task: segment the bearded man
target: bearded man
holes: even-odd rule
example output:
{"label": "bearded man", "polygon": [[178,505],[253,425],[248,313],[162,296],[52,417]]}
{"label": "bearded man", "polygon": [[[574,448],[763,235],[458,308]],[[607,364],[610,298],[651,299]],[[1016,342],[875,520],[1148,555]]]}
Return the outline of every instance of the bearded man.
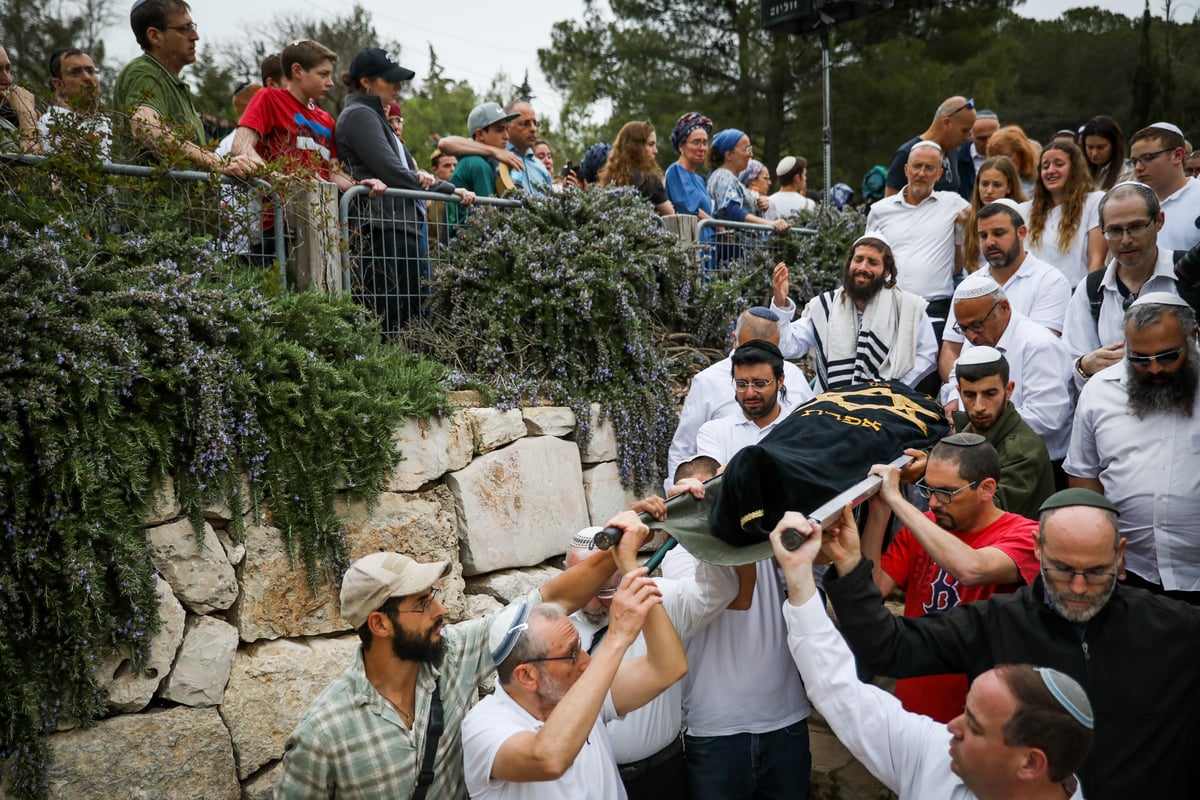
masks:
{"label": "bearded man", "polygon": [[781,350],[786,358],[799,358],[810,353],[814,356],[817,392],[842,388],[865,381],[898,380],[914,388],[936,365],[937,343],[924,298],[896,287],[897,269],[891,246],[881,233],[869,232],[854,242],[843,269],[842,286],[811,299],[798,320],[791,322],[797,308],[789,296],[789,271],[786,263],[777,264],[774,271],[772,309],[780,316]]}
{"label": "bearded man", "polygon": [[1200,369],[1195,312],[1174,292],[1155,292],[1139,296],[1126,313],[1123,361],[1099,371],[1081,392],[1065,467],[1071,485],[1092,489],[1111,499],[1120,513],[1119,533],[1127,539],[1125,582],[1200,605],[1200,408],[1197,404]]}

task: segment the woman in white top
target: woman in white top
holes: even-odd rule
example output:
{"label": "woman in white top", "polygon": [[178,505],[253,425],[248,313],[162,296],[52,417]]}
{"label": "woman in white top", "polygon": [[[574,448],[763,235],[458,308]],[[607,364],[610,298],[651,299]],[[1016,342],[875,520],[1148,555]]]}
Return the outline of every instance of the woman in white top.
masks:
{"label": "woman in white top", "polygon": [[1057,267],[1065,275],[1072,286],[1076,286],[1088,273],[1103,268],[1106,246],[1100,227],[1099,205],[1104,193],[1092,190],[1093,180],[1082,152],[1073,142],[1060,140],[1048,144],[1042,153],[1039,179],[1035,187],[1032,201],[1021,205],[1028,222],[1026,249],[1036,257]]}

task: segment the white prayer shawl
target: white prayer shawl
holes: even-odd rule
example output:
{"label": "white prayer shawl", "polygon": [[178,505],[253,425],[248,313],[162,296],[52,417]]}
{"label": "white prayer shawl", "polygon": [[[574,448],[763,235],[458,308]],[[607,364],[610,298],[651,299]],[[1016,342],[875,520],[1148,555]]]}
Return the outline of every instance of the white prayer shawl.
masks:
{"label": "white prayer shawl", "polygon": [[900,380],[914,368],[917,345],[927,303],[923,298],[895,287],[882,289],[863,311],[860,327],[856,308],[851,298],[843,297],[844,291],[841,287],[813,298],[805,307],[804,316],[811,318],[816,341],[815,356],[818,390],[839,389],[860,382],[878,380]]}

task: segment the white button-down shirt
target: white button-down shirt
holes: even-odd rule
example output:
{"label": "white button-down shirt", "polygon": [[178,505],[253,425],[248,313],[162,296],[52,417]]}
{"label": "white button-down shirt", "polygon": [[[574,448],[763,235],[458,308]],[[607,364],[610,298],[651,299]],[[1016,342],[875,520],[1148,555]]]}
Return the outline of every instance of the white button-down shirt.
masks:
{"label": "white button-down shirt", "polygon": [[[1034,322],[1060,334],[1063,330],[1065,317],[1073,288],[1059,270],[1027,252],[1021,265],[1002,287],[1013,308]],[[953,329],[956,319],[952,304],[942,340],[961,343],[965,337]],[[994,278],[988,265],[984,265],[975,274]]]}
{"label": "white button-down shirt", "polygon": [[957,249],[962,239],[959,215],[970,204],[956,193],[949,191],[936,191],[918,205],[913,205],[904,199],[904,190],[880,200],[872,205],[867,221],[866,232],[878,231],[883,234],[891,245],[897,268],[897,286],[929,300],[944,299],[952,296]]}
{"label": "white button-down shirt", "polygon": [[[1010,367],[1010,377],[1015,383],[1012,402],[1023,420],[1044,440],[1052,460],[1062,459],[1066,454],[1070,436],[1072,414],[1074,407],[1070,374],[1073,370],[1072,361],[1065,346],[1059,338],[1014,310],[1006,329],[995,346],[1005,357]],[[946,401],[958,400],[956,366],[946,383]],[[966,355],[973,346],[965,340],[960,358]]]}
{"label": "white button-down shirt", "polygon": [[[682,408],[679,423],[668,451],[668,470],[664,485],[665,490],[672,486],[674,473],[680,464],[700,454],[697,449],[697,435],[702,425],[711,420],[729,416],[744,416],[736,400],[733,383],[731,357],[727,357],[695,375]],[[811,400],[814,395],[802,370],[793,363],[784,361],[784,375],[788,405],[793,407]]]}
{"label": "white button-down shirt", "polygon": [[1164,224],[1158,235],[1158,247],[1170,250],[1186,250],[1200,242],[1200,181],[1188,177],[1182,187],[1161,202],[1161,209],[1164,214]]}
{"label": "white button-down shirt", "polygon": [[1194,405],[1192,415],[1158,412],[1139,419],[1128,411],[1128,380],[1125,360],[1100,371],[1088,381],[1080,396],[1068,455],[1063,468],[1069,475],[1100,480],[1106,496],[1119,508],[1118,529],[1127,540],[1124,563],[1130,571],[1169,590],[1200,591],[1200,395]]}
{"label": "white button-down shirt", "polygon": [[781,402],[780,414],[766,426],[760,427],[739,410],[738,414],[712,420],[702,425],[697,436],[697,454],[714,458],[722,465],[727,464],[734,454],[743,448],[758,443],[776,426],[784,420],[793,407],[790,403],[785,405]]}
{"label": "white button-down shirt", "polygon": [[[1093,319],[1086,286],[1086,278],[1080,281],[1068,305],[1062,339],[1073,361],[1104,346],[1124,341],[1124,300],[1117,286],[1117,263],[1107,266],[1100,286],[1101,304],[1099,321]],[[1152,274],[1139,290],[1139,294],[1162,291],[1177,293],[1172,251],[1161,246],[1161,238],[1158,255]],[[1072,369],[1077,387],[1082,387],[1085,379]]]}

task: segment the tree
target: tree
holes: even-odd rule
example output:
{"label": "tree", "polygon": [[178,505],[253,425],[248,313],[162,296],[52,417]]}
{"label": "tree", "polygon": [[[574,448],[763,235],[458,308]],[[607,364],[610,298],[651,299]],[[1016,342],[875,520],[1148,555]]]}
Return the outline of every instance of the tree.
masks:
{"label": "tree", "polygon": [[466,122],[471,109],[482,100],[466,81],[447,79],[434,49],[430,46],[430,69],[419,89],[403,101],[405,120],[405,142],[422,168],[429,169],[428,158],[440,137],[450,134],[466,135]]}
{"label": "tree", "polygon": [[70,47],[78,47],[88,52],[98,64],[103,60],[104,50],[101,34],[104,28],[116,19],[117,15],[113,0],[53,0],[49,2],[33,0],[6,0],[0,7],[0,39],[13,63],[14,75],[21,84],[38,93],[49,94],[49,58],[57,50]]}

